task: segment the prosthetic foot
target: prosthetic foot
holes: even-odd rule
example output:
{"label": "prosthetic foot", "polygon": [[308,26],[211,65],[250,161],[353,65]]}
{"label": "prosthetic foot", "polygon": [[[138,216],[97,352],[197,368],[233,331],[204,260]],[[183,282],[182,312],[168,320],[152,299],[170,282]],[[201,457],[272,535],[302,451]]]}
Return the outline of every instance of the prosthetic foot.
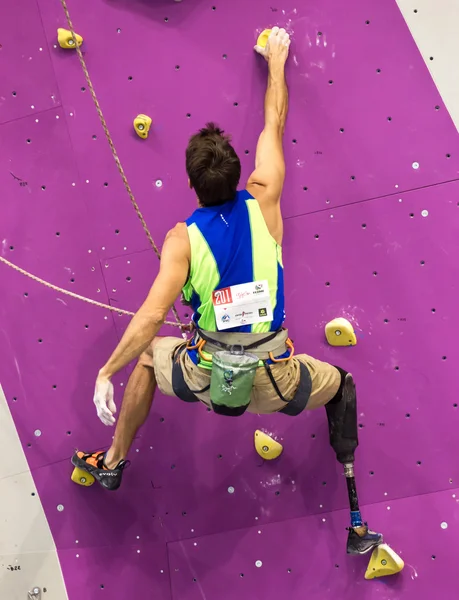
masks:
{"label": "prosthetic foot", "polygon": [[347,542],[347,553],[353,555],[364,555],[378,547],[383,541],[383,535],[369,530],[366,523],[361,526],[349,528],[349,532]]}
{"label": "prosthetic foot", "polygon": [[129,461],[121,460],[114,469],[108,469],[104,464],[105,452],[86,453],[78,451],[73,455],[71,462],[75,467],[71,478],[75,483],[85,486],[91,486],[96,479],[103,488],[110,490],[115,490],[120,487],[124,468],[129,465]]}

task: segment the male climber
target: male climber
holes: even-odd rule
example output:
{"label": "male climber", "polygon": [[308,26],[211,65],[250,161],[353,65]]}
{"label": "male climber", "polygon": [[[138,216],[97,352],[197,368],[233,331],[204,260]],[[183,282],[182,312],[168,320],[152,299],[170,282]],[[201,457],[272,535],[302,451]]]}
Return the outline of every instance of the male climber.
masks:
{"label": "male climber", "polygon": [[[366,553],[382,542],[382,536],[370,531],[360,516],[353,469],[355,450],[358,444],[355,387],[351,373],[303,354],[293,355],[293,346],[284,327],[284,293],[282,251],[283,225],[280,200],[285,176],[283,134],[289,105],[284,70],[291,39],[285,30],[274,27],[264,48],[254,47],[268,62],[268,81],[265,99],[265,124],[257,144],[255,169],[242,191],[237,191],[241,170],[239,158],[222,130],[211,123],[191,137],[186,152],[186,167],[190,187],[197,195],[198,209],[183,223],[177,224],[167,235],[163,246],[159,273],[145,301],[133,318],[119,344],[97,376],[94,399],[99,417],[106,426],[116,423],[112,376],[137,357],[138,361],[127,385],[112,445],[107,452],[76,452],[72,459],[73,465],[89,472],[107,489],[114,490],[120,486],[127,455],[135,435],[148,416],[156,387],[164,394],[177,397],[187,402],[201,402],[218,414],[237,417],[247,411],[259,414],[279,412],[293,416],[325,405],[329,425],[330,441],[339,462],[343,464],[348,486],[351,514],[347,551],[352,554]],[[192,305],[194,332],[191,340],[157,335],[172,305],[180,294]],[[254,379],[246,378],[245,370],[232,366],[231,360],[240,365],[246,361],[252,365]],[[230,360],[221,367],[220,356]]]}

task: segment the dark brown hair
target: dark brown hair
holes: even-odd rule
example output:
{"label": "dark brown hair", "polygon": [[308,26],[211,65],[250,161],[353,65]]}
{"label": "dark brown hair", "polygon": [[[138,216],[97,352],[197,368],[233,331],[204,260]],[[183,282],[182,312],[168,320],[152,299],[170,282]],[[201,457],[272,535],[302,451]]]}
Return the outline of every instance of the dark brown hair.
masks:
{"label": "dark brown hair", "polygon": [[202,206],[213,206],[234,199],[241,174],[241,165],[238,157],[230,142],[231,138],[214,123],[207,123],[205,127],[190,138],[186,153],[186,170],[192,187],[195,191]]}

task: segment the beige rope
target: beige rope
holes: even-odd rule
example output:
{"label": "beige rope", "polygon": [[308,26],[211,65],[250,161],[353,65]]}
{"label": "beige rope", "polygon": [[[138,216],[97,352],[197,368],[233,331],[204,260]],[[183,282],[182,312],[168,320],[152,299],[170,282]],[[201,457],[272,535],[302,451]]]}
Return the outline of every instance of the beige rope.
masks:
{"label": "beige rope", "polygon": [[[129,196],[134,209],[140,221],[150,243],[158,259],[161,259],[161,254],[153,239],[131,189],[118,156],[104,117],[94,90],[84,58],[76,38],[69,12],[67,7],[66,0],[61,0],[73,41],[93,100],[117,167]],[[54,285],[36,276],[5,259],[0,256],[0,261],[17,271],[35,281],[49,288],[61,293],[111,311],[119,314],[134,315],[135,313],[107,305],[69,291]],[[165,325],[181,327],[182,331],[188,330],[191,326],[183,324],[181,320],[175,305],[171,306],[176,322],[165,321]]]}
{"label": "beige rope", "polygon": [[[63,294],[83,301],[90,304],[121,314],[132,316],[136,313],[122,309],[117,308],[88,298],[64,289],[54,285],[34,275],[12,263],[6,259],[0,256],[0,261],[18,272],[43,285],[47,287]],[[173,326],[179,326],[176,322],[165,321],[163,324]],[[183,325],[181,326],[185,329],[189,326]]]}
{"label": "beige rope", "polygon": [[[118,169],[135,211],[140,221],[150,243],[159,260],[161,257],[160,252],[153,239],[133,194],[118,156],[95,92],[82,52],[77,42],[73,26],[67,6],[66,0],[60,0],[63,7],[75,47],[93,100],[113,156]],[[178,326],[183,326],[175,305],[172,305],[172,311],[176,319]]]}

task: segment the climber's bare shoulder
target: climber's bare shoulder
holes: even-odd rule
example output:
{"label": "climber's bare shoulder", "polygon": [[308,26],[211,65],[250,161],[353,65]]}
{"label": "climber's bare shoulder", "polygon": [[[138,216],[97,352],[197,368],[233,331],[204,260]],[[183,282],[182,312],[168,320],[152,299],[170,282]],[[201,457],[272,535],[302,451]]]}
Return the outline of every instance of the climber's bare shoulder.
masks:
{"label": "climber's bare shoulder", "polygon": [[187,274],[189,268],[191,257],[191,248],[186,223],[180,222],[167,232],[161,252],[161,257],[160,270],[167,269],[172,267],[177,268],[181,267],[181,270],[186,267]]}
{"label": "climber's bare shoulder", "polygon": [[190,244],[187,231],[187,227],[185,223],[179,223],[167,233],[161,252],[160,269],[151,289],[146,302],[163,318],[166,314],[179,295],[188,278],[191,256]]}

